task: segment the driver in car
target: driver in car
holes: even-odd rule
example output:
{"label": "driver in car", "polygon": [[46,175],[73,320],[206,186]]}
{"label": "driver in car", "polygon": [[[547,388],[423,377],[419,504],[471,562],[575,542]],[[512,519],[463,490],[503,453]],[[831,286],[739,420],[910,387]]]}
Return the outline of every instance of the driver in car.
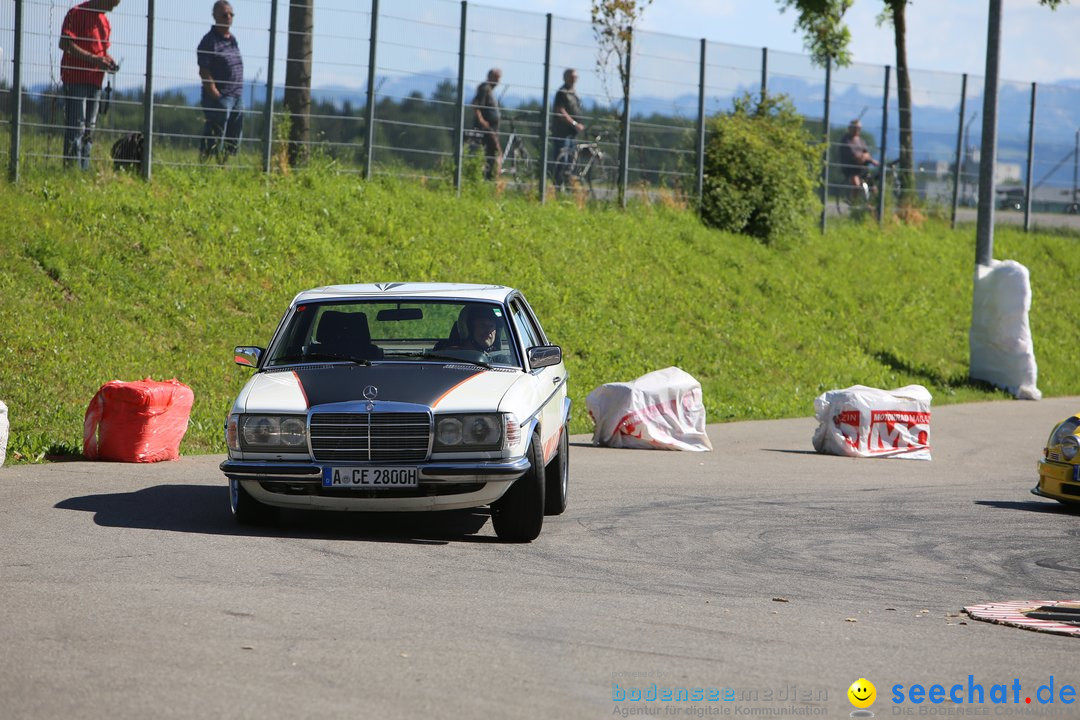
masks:
{"label": "driver in car", "polygon": [[468,310],[466,316],[466,322],[468,333],[461,347],[485,353],[490,353],[496,351],[497,333],[497,323],[490,307],[480,306],[471,306]]}

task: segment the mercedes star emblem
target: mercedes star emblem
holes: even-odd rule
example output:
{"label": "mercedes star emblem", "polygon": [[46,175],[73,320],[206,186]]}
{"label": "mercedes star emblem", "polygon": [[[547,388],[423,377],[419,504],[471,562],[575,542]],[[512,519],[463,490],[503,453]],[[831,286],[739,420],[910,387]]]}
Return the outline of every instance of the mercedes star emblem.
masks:
{"label": "mercedes star emblem", "polygon": [[367,385],[363,390],[363,397],[368,400],[371,401],[376,399],[378,393],[378,389],[372,385]]}

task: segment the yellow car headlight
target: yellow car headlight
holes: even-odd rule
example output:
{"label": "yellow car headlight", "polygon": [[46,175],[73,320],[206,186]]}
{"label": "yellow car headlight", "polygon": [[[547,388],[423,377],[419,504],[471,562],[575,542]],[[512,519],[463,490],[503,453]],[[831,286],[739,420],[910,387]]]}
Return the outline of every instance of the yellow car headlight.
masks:
{"label": "yellow car headlight", "polygon": [[1061,447],[1062,453],[1065,459],[1071,461],[1075,458],[1080,450],[1080,439],[1075,435],[1070,435],[1062,440]]}
{"label": "yellow car headlight", "polygon": [[1067,419],[1058,425],[1053,432],[1047,446],[1061,445],[1067,437],[1072,436],[1080,425],[1080,419],[1074,416]]}

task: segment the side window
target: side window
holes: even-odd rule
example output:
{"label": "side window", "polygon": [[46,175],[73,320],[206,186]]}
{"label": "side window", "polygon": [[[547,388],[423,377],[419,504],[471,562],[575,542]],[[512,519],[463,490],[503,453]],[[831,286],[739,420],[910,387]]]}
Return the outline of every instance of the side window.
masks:
{"label": "side window", "polygon": [[514,300],[511,306],[512,318],[515,328],[525,344],[526,349],[535,346],[543,344],[540,335],[528,314],[518,300]]}
{"label": "side window", "polygon": [[523,313],[534,330],[538,345],[546,345],[550,343],[539,322],[531,308],[523,298],[519,298],[517,301],[520,305]]}

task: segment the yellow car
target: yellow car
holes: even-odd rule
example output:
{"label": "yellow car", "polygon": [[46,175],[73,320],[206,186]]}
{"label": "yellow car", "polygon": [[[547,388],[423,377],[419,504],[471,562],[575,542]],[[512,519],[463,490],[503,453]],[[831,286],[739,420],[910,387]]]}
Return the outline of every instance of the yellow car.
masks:
{"label": "yellow car", "polygon": [[1038,485],[1031,490],[1033,494],[1053,499],[1066,504],[1080,505],[1080,426],[1080,412],[1066,419],[1055,427],[1044,450],[1044,457],[1037,465],[1039,476]]}

